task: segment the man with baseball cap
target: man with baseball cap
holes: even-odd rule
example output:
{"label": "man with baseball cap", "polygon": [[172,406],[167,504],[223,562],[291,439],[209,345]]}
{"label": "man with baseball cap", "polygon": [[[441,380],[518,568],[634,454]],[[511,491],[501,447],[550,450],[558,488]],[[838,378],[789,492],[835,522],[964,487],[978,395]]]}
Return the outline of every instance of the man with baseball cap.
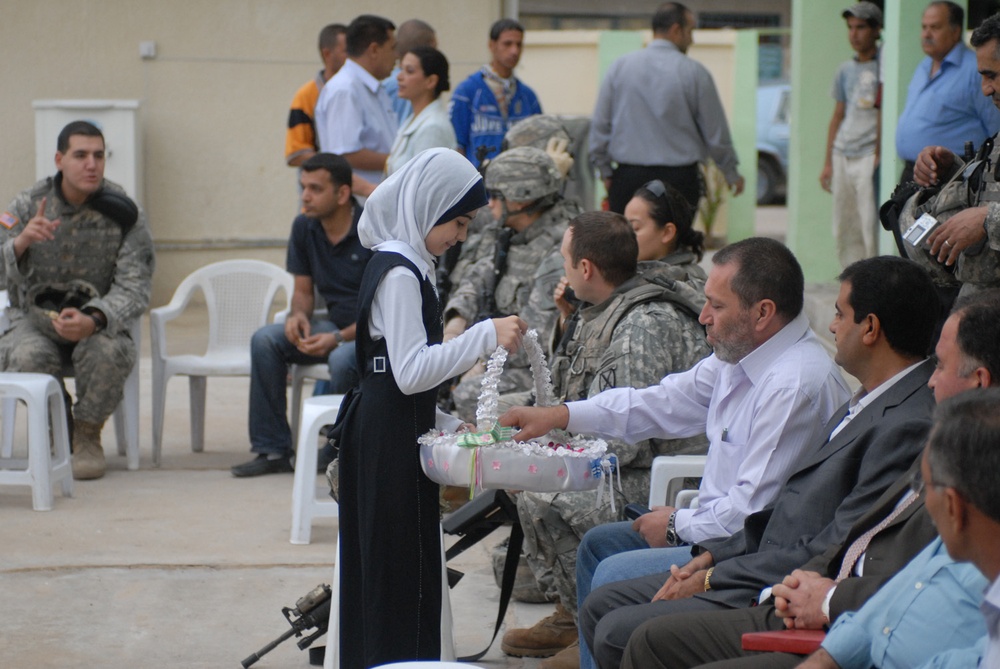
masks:
{"label": "man with baseball cap", "polygon": [[841,13],[846,22],[849,42],[855,53],[854,58],[841,64],[835,76],[831,94],[835,101],[835,107],[829,126],[825,163],[820,176],[821,187],[833,194],[833,232],[841,265],[845,267],[856,261],[877,254],[876,239],[877,211],[874,175],[878,164],[879,146],[879,110],[877,105],[879,88],[878,42],[882,25],[882,12],[872,2],[859,2]]}

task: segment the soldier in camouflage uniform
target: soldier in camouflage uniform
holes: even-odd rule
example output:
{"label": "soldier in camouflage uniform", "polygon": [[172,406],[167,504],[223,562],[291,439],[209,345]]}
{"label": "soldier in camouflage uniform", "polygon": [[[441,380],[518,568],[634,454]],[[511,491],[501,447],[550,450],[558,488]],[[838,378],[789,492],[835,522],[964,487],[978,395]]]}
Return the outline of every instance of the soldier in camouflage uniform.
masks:
{"label": "soldier in camouflage uniform", "polygon": [[[530,147],[520,147],[503,152],[487,166],[485,178],[493,216],[504,225],[498,235],[493,254],[470,268],[452,294],[445,309],[445,341],[463,332],[466,326],[499,315],[517,315],[544,336],[550,332],[557,316],[551,295],[562,274],[559,244],[568,221],[581,212],[577,203],[563,200],[560,195],[561,177],[552,159],[542,150]],[[474,422],[482,375],[482,367],[465,375],[452,393],[457,415],[470,422]],[[523,351],[509,358],[500,382],[500,393],[525,390],[531,387],[531,375],[527,357]]]}
{"label": "soldier in camouflage uniform", "polygon": [[[918,250],[909,245],[906,250],[911,257],[931,272],[937,284],[949,281],[941,267],[954,268],[954,280],[961,284],[960,296],[1000,285],[1000,184],[997,179],[1000,168],[1000,142],[995,134],[982,145],[976,157],[978,163],[969,170],[968,178],[958,177],[956,183],[942,188],[941,193],[914,210],[909,205],[900,215],[900,226],[905,231],[922,212],[929,211],[943,222]],[[983,94],[992,98],[995,105],[1000,108],[1000,60],[997,56],[1000,49],[1000,13],[987,18],[973,33],[970,42],[975,49]],[[966,171],[966,163],[943,146],[928,146],[920,153],[914,166],[914,180],[921,186],[946,184],[949,179]],[[919,193],[911,199],[914,203],[921,198]]]}
{"label": "soldier in camouflage uniform", "polygon": [[[564,336],[556,348],[551,364],[553,389],[561,401],[583,400],[611,387],[645,387],[659,382],[668,373],[686,370],[711,353],[698,318],[705,299],[703,291],[705,276],[693,253],[675,253],[670,258],[691,263],[645,262],[643,274],[637,274],[638,243],[629,222],[621,215],[608,212],[590,212],[573,219],[560,247],[568,283],[584,304],[563,323]],[[649,467],[657,454],[705,453],[708,441],[701,435],[689,438],[644,440],[636,444],[615,441],[608,444],[619,459],[621,486],[616,492],[614,511],[609,500],[596,507],[593,492],[545,493],[523,492],[517,496],[518,511],[525,536],[525,556],[540,585],[552,583],[560,603],[555,614],[531,628],[510,630],[504,636],[502,647],[509,655],[541,657],[551,655],[576,640],[576,556],[581,537],[595,525],[620,520],[625,503],[645,503],[649,496]]]}
{"label": "soldier in camouflage uniform", "polygon": [[79,121],[68,124],[59,135],[56,158],[57,174],[21,192],[0,219],[0,260],[6,288],[9,292],[11,328],[0,337],[0,370],[43,373],[61,377],[64,362],[73,362],[78,400],[73,408],[72,466],[75,479],[101,478],[106,468],[100,440],[101,427],[122,399],[124,383],[136,358],[136,342],[131,341],[130,328],[148,306],[154,260],[152,241],[145,218],[121,187],[104,179],[105,150],[103,134],[90,123]]}
{"label": "soldier in camouflage uniform", "polygon": [[[545,150],[553,160],[565,180],[566,175],[573,165],[573,158],[567,151],[571,138],[561,122],[554,115],[538,114],[519,121],[505,133],[501,151],[527,146]],[[482,208],[470,224],[467,240],[462,244],[459,258],[448,274],[452,286],[458,285],[468,268],[480,261],[492,257],[497,235],[501,225],[486,208]],[[490,162],[486,161],[484,169]]]}

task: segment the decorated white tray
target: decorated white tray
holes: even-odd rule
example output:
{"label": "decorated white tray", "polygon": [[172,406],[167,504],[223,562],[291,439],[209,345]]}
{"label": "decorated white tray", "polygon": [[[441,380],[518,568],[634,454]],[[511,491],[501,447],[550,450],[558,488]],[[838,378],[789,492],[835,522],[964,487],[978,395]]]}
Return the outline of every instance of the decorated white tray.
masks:
{"label": "decorated white tray", "polygon": [[[603,440],[574,436],[559,430],[525,443],[512,440],[513,429],[500,427],[498,423],[498,381],[508,354],[506,348],[498,347],[489,360],[478,403],[476,431],[454,433],[431,430],[419,438],[422,469],[429,478],[441,484],[469,487],[473,490],[495,488],[548,492],[575,491],[597,489],[602,481],[610,482],[615,460],[614,455],[606,455],[607,445]],[[549,372],[535,331],[531,330],[525,335],[524,345],[529,358],[534,379],[537,407],[555,405]]]}

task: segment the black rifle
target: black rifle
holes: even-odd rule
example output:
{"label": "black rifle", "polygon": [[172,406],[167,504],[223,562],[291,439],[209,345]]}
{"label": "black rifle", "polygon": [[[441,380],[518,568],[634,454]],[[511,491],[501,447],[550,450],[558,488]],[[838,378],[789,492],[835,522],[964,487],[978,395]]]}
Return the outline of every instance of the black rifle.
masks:
{"label": "black rifle", "polygon": [[306,649],[315,639],[326,633],[328,628],[331,604],[331,587],[325,584],[320,584],[298,600],[293,608],[283,607],[281,611],[292,628],[242,661],[242,666],[247,669],[269,652],[292,636],[300,637],[315,627],[315,631],[296,643],[301,650]]}
{"label": "black rifle", "polygon": [[[498,528],[509,523],[513,524],[506,558],[498,617],[490,645],[478,654],[460,659],[464,661],[474,661],[480,658],[489,650],[502,622],[513,586],[523,538],[515,503],[502,490],[489,490],[478,494],[473,500],[442,520],[443,533],[461,537],[446,552],[446,560],[452,559],[477,543]],[[316,630],[296,643],[302,651],[328,630],[331,602],[331,587],[323,583],[298,600],[294,608],[283,607],[282,612],[291,628],[276,639],[242,661],[242,666],[247,669],[269,652],[292,636],[301,636],[311,630]],[[310,648],[310,664],[322,664],[325,647]],[[448,584],[452,589],[463,576],[462,572],[448,568]]]}

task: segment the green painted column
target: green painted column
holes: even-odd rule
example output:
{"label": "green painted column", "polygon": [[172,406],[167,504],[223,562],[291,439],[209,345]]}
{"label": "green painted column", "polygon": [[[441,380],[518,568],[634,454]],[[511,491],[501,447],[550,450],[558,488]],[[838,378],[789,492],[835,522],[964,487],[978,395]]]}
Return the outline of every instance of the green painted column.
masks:
{"label": "green painted column", "polygon": [[734,110],[729,122],[735,150],[740,161],[739,170],[745,181],[744,193],[737,198],[727,193],[728,216],[727,241],[732,243],[755,235],[757,175],[756,166],[756,94],[758,76],[759,30],[741,30],[737,32],[734,55]]}
{"label": "green painted column", "polygon": [[788,200],[788,244],[801,264],[807,281],[833,281],[840,269],[832,232],[832,196],[821,188],[818,178],[824,164],[829,123],[835,104],[830,94],[833,78],[839,64],[852,56],[845,23],[840,13],[853,2],[817,2],[813,0],[793,0],[791,53],[792,71],[792,126],[789,153]]}
{"label": "green painted column", "polygon": [[640,49],[644,47],[644,31],[604,31],[599,35],[598,48],[598,82],[602,80],[608,68],[617,58]]}
{"label": "green painted column", "polygon": [[[644,47],[644,31],[602,31],[598,39],[598,89],[608,68],[617,58],[640,49]],[[590,206],[598,210],[607,193],[602,180],[597,177],[594,188],[595,200]]]}

